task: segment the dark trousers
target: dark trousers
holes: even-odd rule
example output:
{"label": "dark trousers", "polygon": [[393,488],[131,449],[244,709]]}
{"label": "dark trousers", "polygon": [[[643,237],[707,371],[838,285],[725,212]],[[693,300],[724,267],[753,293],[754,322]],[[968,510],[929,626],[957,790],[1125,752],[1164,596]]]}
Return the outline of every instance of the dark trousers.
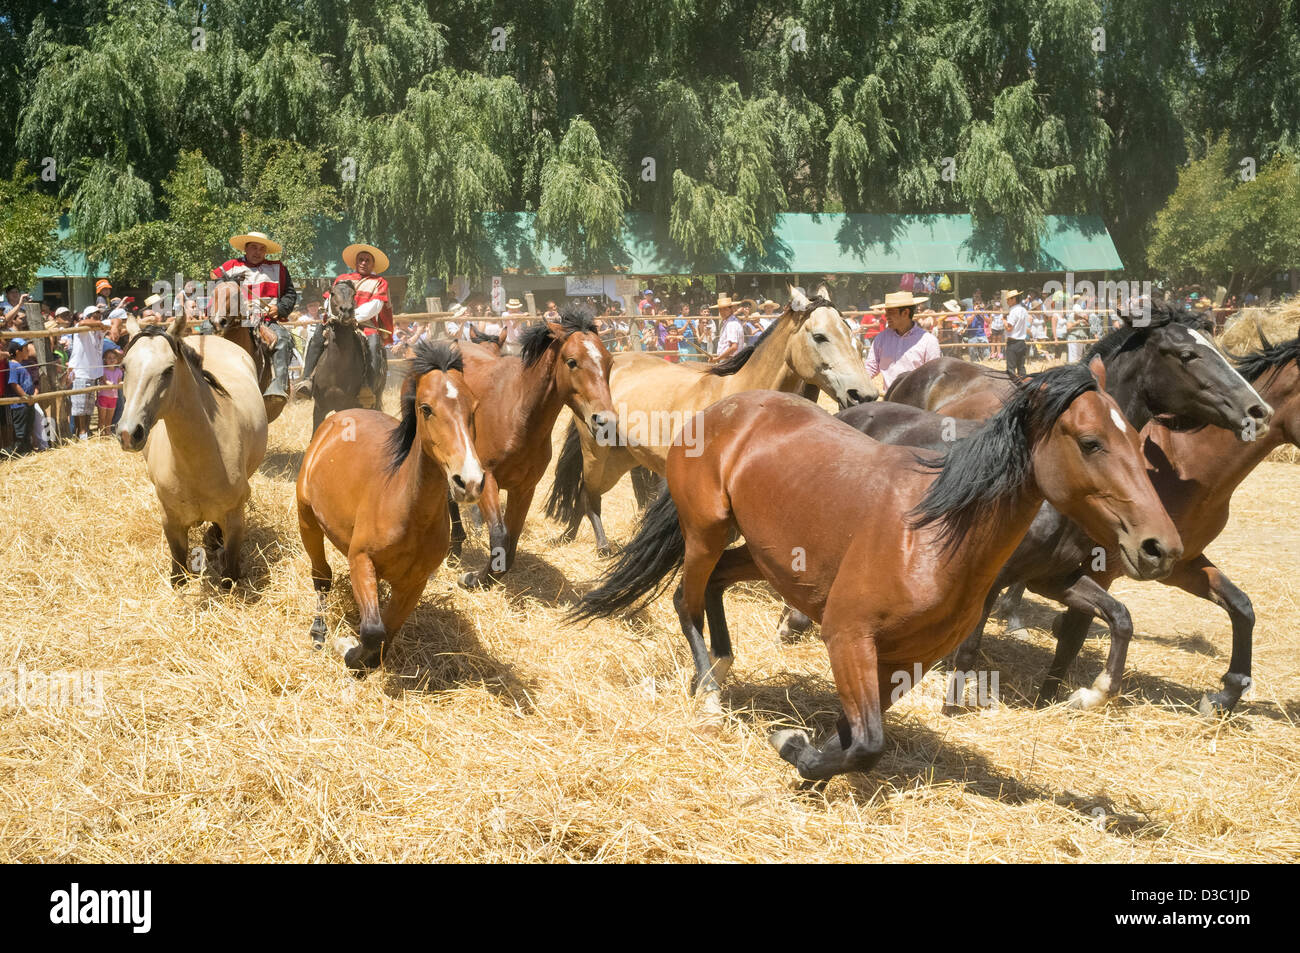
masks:
{"label": "dark trousers", "polygon": [[1024,340],[1013,339],[1009,338],[1006,343],[1005,359],[1007,373],[1022,377],[1026,375],[1026,360],[1028,348]]}
{"label": "dark trousers", "polygon": [[30,404],[16,404],[10,406],[11,418],[16,442],[15,449],[19,454],[33,451],[34,407]]}

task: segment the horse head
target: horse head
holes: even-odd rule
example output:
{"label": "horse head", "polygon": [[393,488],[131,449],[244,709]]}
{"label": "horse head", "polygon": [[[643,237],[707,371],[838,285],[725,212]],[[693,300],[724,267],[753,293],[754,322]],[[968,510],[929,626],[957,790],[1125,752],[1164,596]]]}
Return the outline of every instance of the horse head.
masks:
{"label": "horse head", "polygon": [[355,283],[350,280],[343,280],[335,283],[332,287],[326,303],[326,315],[329,322],[336,322],[350,325],[355,323],[357,306],[355,301],[356,289]]}
{"label": "horse head", "polygon": [[554,349],[553,375],[557,390],[578,420],[600,439],[613,439],[617,426],[617,417],[609,387],[609,380],[613,360],[595,328],[593,311],[585,306],[571,303],[561,310],[559,322],[546,321],[527,330],[522,338],[522,357],[526,366],[533,366],[558,343]]}
{"label": "horse head", "polygon": [[796,327],[788,345],[786,361],[791,370],[835,400],[841,409],[877,399],[879,394],[867,375],[854,336],[835,306],[831,303],[826,285],[822,283],[810,300],[800,288],[788,286],[792,298],[786,312]]}
{"label": "horse head", "polygon": [[185,325],[185,317],[181,313],[168,326],[148,325],[142,327],[132,319],[128,324],[133,333],[125,348],[122,361],[124,405],[118,431],[120,446],[126,451],[137,452],[143,449],[154,423],[167,415],[174,402],[176,376],[197,367],[197,355],[183,350],[180,337]]}

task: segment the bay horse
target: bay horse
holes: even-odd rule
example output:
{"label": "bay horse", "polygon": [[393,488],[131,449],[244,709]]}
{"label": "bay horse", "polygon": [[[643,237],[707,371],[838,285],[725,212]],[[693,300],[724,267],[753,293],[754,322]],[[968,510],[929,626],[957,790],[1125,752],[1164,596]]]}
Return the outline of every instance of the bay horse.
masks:
{"label": "bay horse", "polygon": [[[680,441],[670,451],[666,491],[647,513],[639,532],[597,587],[570,613],[575,619],[608,614],[646,603],[682,568],[674,603],[695,662],[697,693],[714,694],[732,659],[722,599],[726,587],[743,580],[767,580],[788,602],[820,621],[843,711],[836,735],[819,750],[801,730],[781,730],[771,737],[772,746],[810,782],[871,768],[884,752],[883,712],[965,636],[1000,565],[1024,534],[1044,498],[1122,551],[1144,577],[1166,574],[1182,551],[1178,535],[1145,473],[1135,430],[1124,423],[1115,402],[1104,391],[1104,366],[1098,360],[1090,366],[1069,365],[1026,377],[994,420],[944,454],[878,443],[795,395],[756,391],[726,398],[701,413],[702,450],[693,456]],[[791,459],[817,479],[791,479]],[[725,548],[736,531],[746,539],[740,548]],[[713,657],[702,639],[706,614]],[[861,491],[867,473],[879,488]]]}
{"label": "bay horse", "polygon": [[205,547],[222,547],[220,571],[222,587],[229,588],[240,578],[239,552],[244,532],[244,508],[250,495],[249,479],[264,459],[267,439],[267,417],[251,359],[238,346],[215,336],[184,337],[185,317],[179,314],[169,326],[149,325],[142,328],[132,318],[126,323],[131,335],[124,352],[124,406],[117,433],[123,451],[141,452],[163,510],[163,529],[170,553],[170,582],[177,587],[185,581],[189,560],[188,530],[203,521],[211,524],[204,538]]}
{"label": "bay horse", "polygon": [[[520,356],[502,356],[493,348],[466,342],[461,345],[467,382],[479,400],[475,445],[487,475],[478,505],[489,531],[489,557],[483,570],[461,574],[460,584],[468,589],[492,585],[513,565],[518,541],[537,485],[547,468],[552,452],[551,435],[560,410],[567,405],[585,429],[601,433],[613,431],[618,425],[609,390],[611,359],[595,328],[592,311],[574,303],[562,309],[559,322],[541,321],[522,333]],[[452,504],[453,552],[458,555],[465,535],[457,505]],[[509,494],[504,513],[499,494],[502,489]]]}
{"label": "bay horse", "polygon": [[1015,391],[1012,379],[1007,373],[951,357],[940,357],[899,376],[888,389],[884,401],[909,405],[925,410],[965,419],[986,419],[999,412],[1001,400]]}
{"label": "bay horse", "polygon": [[[798,288],[788,287],[792,298],[785,311],[753,343],[710,368],[695,362],[673,364],[659,357],[633,352],[617,353],[610,377],[610,392],[620,414],[617,439],[599,440],[594,432],[570,424],[546,508],[547,515],[565,524],[564,541],[575,538],[584,516],[591,522],[599,553],[608,553],[609,546],[601,517],[601,498],[631,469],[640,466],[663,476],[672,441],[684,422],[727,395],[758,389],[800,393],[813,399],[819,389],[843,407],[875,400],[878,394],[867,374],[854,338],[822,284],[810,299]],[[647,481],[634,481],[640,499]]]}
{"label": "bay horse", "polygon": [[[370,317],[355,306],[355,282],[345,280],[334,283],[327,301],[324,321],[317,332],[325,335],[324,348],[313,375],[313,434],[329,413],[362,406],[360,393],[367,369],[366,347],[355,322]],[[374,410],[382,410],[381,395],[376,393]],[[382,306],[382,302],[376,300],[371,303],[375,314]]]}
{"label": "bay horse", "polygon": [[[1184,556],[1161,582],[1212,602],[1226,610],[1232,625],[1232,651],[1221,692],[1205,692],[1198,707],[1203,715],[1232,711],[1250,684],[1255,615],[1250,598],[1203,553],[1227,525],[1232,494],[1261,461],[1284,442],[1300,447],[1300,337],[1274,346],[1261,334],[1262,350],[1236,359],[1243,376],[1256,385],[1262,397],[1275,409],[1272,424],[1252,440],[1242,441],[1239,434],[1215,426],[1181,431],[1152,421],[1140,434],[1151,480],[1184,540]],[[1082,646],[1093,613],[1070,607],[1053,626],[1058,641],[1055,656],[1039,693],[1039,704],[1050,703]],[[1132,635],[1132,618],[1124,605],[1106,592],[1118,574],[1111,570],[1096,570],[1089,562],[1084,573],[1103,593],[1097,598],[1111,627],[1112,639],[1126,646]],[[1103,703],[1117,695],[1120,686],[1104,671],[1089,688],[1080,689],[1071,700],[1083,708]],[[1106,553],[1105,566],[1114,566],[1113,553]]]}
{"label": "bay horse", "polygon": [[[268,339],[260,317],[241,314],[241,288],[236,280],[220,280],[213,285],[207,317],[217,336],[229,341],[244,350],[252,360],[259,388],[263,391],[269,386],[273,373],[271,354],[274,342]],[[286,401],[279,397],[264,398],[264,407],[268,422],[273,422],[283,411]],[[235,274],[238,269],[232,268],[228,274]]]}
{"label": "bay horse", "polygon": [[[304,455],[296,490],[298,523],[319,603],[310,633],[317,648],[325,642],[324,608],[333,581],[324,545],[325,538],[347,555],[352,589],[360,610],[359,644],[345,652],[346,665],[358,672],[378,665],[385,647],[417,605],[429,577],[444,560],[451,544],[447,496],[466,503],[478,498],[485,478],[473,441],[475,397],[465,379],[460,351],[449,342],[417,342],[413,362],[402,389],[401,421],[373,409],[347,409],[328,418],[316,431]],[[387,607],[379,608],[378,581],[388,581],[392,589]]]}
{"label": "bay horse", "polygon": [[[1204,321],[1190,312],[1170,308],[1159,313],[1162,324],[1149,327],[1123,327],[1094,344],[1088,354],[1104,359],[1113,380],[1112,390],[1127,419],[1139,431],[1154,421],[1177,430],[1209,425],[1231,431],[1235,439],[1254,441],[1267,432],[1272,409],[1203,333]],[[1107,663],[1093,690],[1079,690],[1071,699],[1072,706],[1093,707],[1115,694],[1121,684],[1131,628],[1126,609],[1091,578],[1086,569],[1103,563],[1124,574],[1130,567],[1105,562],[1104,547],[1050,506],[1042,508],[1024,539],[1000,570],[986,600],[985,613],[956,657],[955,669],[963,673],[976,657],[986,620],[999,593],[1011,586],[1017,593],[1024,587],[1088,616],[1098,615],[1110,625],[1112,636]],[[1039,696],[1039,704],[1047,704],[1056,692],[1053,680]],[[1014,631],[1021,626],[1013,611],[1007,631]]]}

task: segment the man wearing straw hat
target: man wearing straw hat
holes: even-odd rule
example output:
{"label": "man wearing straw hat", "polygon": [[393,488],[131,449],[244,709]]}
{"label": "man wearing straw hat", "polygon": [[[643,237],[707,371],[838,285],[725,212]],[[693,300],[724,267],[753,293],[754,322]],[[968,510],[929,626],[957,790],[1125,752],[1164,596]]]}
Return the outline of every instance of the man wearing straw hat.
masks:
{"label": "man wearing straw hat", "polygon": [[[387,281],[382,275],[391,265],[387,255],[375,246],[355,242],[344,249],[341,256],[351,271],[337,276],[333,282],[352,281],[355,287],[354,303],[358,308],[372,301],[382,302],[381,310],[370,321],[360,322],[366,341],[368,360],[366,385],[377,397],[385,379],[387,366],[384,347],[393,341],[394,323]],[[311,397],[313,384],[312,376],[324,348],[324,334],[317,332],[311,335],[306,350],[302,375],[303,379],[296,392],[298,396]]]}
{"label": "man wearing straw hat", "polygon": [[745,333],[743,324],[735,312],[741,303],[730,298],[727,293],[718,293],[716,309],[722,322],[717,344],[717,353],[710,359],[710,363],[718,363],[735,354],[745,346]]}
{"label": "man wearing straw hat", "polygon": [[914,321],[915,307],[928,302],[928,297],[915,296],[909,291],[889,292],[883,302],[872,305],[871,311],[884,309],[887,327],[872,339],[871,348],[864,362],[869,379],[879,375],[884,378],[885,390],[901,375],[941,356],[937,338]]}
{"label": "man wearing straw hat", "polygon": [[1007,373],[1022,377],[1027,375],[1026,360],[1028,350],[1026,339],[1029,331],[1030,317],[1028,310],[1019,302],[1022,292],[1016,288],[1005,292],[1005,299],[1010,306],[1006,321],[1006,343],[1005,357]]}
{"label": "man wearing straw hat", "polygon": [[264,327],[269,327],[276,339],[272,352],[273,377],[263,396],[288,399],[289,368],[293,347],[293,338],[282,323],[289,317],[297,301],[297,294],[286,266],[280,261],[267,261],[267,254],[279,254],[283,247],[263,233],[253,231],[231,237],[230,244],[243,254],[239,258],[231,259],[212,269],[211,278],[218,281],[235,280],[241,282],[243,294],[249,302],[256,301],[257,316]]}

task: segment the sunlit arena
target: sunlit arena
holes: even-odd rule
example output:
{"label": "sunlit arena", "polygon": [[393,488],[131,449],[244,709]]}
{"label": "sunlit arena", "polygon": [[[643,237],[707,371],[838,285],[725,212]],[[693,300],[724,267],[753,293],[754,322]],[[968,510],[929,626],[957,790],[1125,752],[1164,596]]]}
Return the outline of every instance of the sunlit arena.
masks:
{"label": "sunlit arena", "polygon": [[[0,861],[12,864],[708,863],[1229,865],[1292,863],[1300,853],[1300,586],[1300,57],[1300,16],[1290,0],[1235,11],[1069,3],[1051,8],[758,3],[685,13],[678,4],[440,4],[394,0],[373,6],[29,3],[0,13],[0,61],[30,64],[0,78],[0,381],[0,618]],[[1242,913],[1239,881],[1116,879],[1101,912]],[[106,923],[114,882],[82,876],[35,913],[54,924]],[[147,933],[144,893],[134,893],[115,922]]]}

